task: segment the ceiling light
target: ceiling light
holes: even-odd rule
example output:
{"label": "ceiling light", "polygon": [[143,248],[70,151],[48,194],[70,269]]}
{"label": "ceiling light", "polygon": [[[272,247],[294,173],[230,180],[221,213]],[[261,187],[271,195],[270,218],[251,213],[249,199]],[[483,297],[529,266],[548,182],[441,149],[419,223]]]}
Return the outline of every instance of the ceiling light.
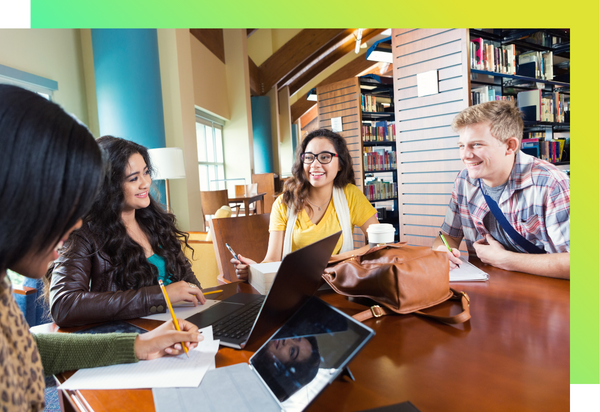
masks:
{"label": "ceiling light", "polygon": [[367,51],[367,60],[388,63],[392,63],[393,59],[391,44],[391,37],[387,37],[374,43]]}
{"label": "ceiling light", "polygon": [[307,95],[306,99],[310,101],[317,101],[317,97],[316,88],[317,87],[313,88],[307,93]]}

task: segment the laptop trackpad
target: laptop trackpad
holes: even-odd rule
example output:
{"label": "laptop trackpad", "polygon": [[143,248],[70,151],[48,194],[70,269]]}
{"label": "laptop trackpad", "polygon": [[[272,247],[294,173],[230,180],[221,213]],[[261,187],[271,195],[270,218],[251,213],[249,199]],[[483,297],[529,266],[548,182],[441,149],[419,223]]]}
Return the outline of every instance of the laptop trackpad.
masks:
{"label": "laptop trackpad", "polygon": [[222,302],[206,310],[189,317],[186,320],[194,324],[200,328],[206,327],[213,324],[222,318],[240,309],[243,305],[234,303]]}

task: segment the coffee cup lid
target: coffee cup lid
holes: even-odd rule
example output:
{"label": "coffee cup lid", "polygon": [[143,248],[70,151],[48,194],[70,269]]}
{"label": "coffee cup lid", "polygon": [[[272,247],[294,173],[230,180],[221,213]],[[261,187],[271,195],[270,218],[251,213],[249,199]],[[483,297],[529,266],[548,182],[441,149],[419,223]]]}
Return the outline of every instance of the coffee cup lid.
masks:
{"label": "coffee cup lid", "polygon": [[384,233],[395,232],[395,227],[391,224],[384,223],[382,224],[374,224],[370,225],[367,229],[367,232],[372,234],[379,233]]}

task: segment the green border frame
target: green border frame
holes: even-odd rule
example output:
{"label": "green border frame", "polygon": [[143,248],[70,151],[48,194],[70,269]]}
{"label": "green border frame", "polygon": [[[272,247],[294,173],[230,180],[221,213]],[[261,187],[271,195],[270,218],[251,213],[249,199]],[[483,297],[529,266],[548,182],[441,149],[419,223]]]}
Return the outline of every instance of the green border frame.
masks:
{"label": "green border frame", "polygon": [[37,28],[153,27],[158,28],[241,28],[370,27],[477,27],[483,24],[487,27],[566,27],[571,29],[574,66],[571,73],[573,101],[577,105],[573,117],[572,134],[576,135],[572,149],[573,203],[572,236],[573,240],[571,295],[571,384],[600,384],[600,356],[599,253],[600,249],[599,232],[600,215],[598,205],[600,199],[599,186],[600,181],[598,132],[599,106],[598,102],[599,32],[599,3],[577,0],[565,4],[563,1],[521,2],[517,4],[499,3],[465,2],[461,5],[439,0],[419,2],[388,2],[370,3],[353,0],[340,1],[306,0],[293,5],[274,0],[264,1],[231,0],[227,2],[214,2],[194,0],[174,0],[167,2],[160,0],[31,0],[31,27]]}

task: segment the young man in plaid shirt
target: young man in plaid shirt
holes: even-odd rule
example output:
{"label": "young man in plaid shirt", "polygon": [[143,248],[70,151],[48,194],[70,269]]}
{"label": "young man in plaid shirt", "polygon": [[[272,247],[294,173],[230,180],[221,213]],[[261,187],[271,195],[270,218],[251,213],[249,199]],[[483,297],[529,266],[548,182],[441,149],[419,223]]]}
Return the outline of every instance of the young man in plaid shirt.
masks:
{"label": "young man in plaid shirt", "polygon": [[[458,246],[464,237],[470,254],[475,255],[483,262],[502,269],[560,278],[570,279],[570,182],[568,176],[551,164],[526,154],[520,151],[523,123],[520,110],[512,103],[507,101],[492,101],[467,108],[457,115],[452,124],[453,129],[459,133],[459,144],[461,159],[466,167],[457,176],[448,209],[441,229],[453,252],[449,251],[438,236],[432,248],[448,251],[451,270],[460,264]],[[509,236],[495,218],[483,196],[483,191],[495,201],[510,224],[520,235],[546,253],[530,254]]]}

